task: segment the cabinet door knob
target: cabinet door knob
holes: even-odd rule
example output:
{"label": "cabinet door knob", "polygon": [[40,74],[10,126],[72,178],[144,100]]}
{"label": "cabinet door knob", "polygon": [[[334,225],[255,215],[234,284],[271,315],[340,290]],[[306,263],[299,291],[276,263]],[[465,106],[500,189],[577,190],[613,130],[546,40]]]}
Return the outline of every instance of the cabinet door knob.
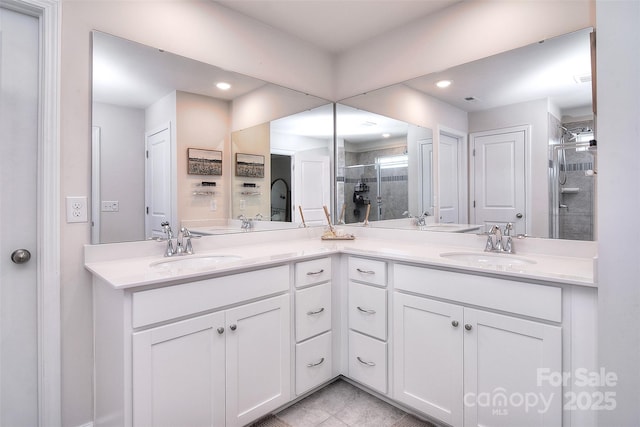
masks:
{"label": "cabinet door knob", "polygon": [[224,329],[223,327],[219,327],[218,326],[217,331],[219,334],[223,334],[224,333]]}
{"label": "cabinet door knob", "polygon": [[453,320],[451,323],[453,327],[457,327],[459,326],[459,322],[457,320]]}
{"label": "cabinet door knob", "polygon": [[472,330],[472,325],[470,324],[465,324],[465,329],[468,331]]}
{"label": "cabinet door knob", "polygon": [[229,328],[233,331],[235,331],[237,329],[237,325],[235,324],[231,324]]}

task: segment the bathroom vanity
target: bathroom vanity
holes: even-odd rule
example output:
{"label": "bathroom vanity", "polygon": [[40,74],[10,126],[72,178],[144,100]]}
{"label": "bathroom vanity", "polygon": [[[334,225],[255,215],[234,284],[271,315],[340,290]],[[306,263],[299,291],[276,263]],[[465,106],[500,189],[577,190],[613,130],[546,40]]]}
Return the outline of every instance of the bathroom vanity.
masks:
{"label": "bathroom vanity", "polygon": [[591,393],[573,382],[557,383],[544,375],[584,369],[597,371],[595,332],[596,322],[595,245],[591,242],[565,242],[531,239],[516,242],[517,255],[483,254],[484,239],[477,235],[354,228],[355,241],[321,241],[322,229],[313,228],[203,237],[193,243],[196,254],[172,259],[162,258],[162,244],[150,241],[85,247],[86,266],[94,275],[95,383],[95,426],[163,426],[176,425],[243,426],[290,403],[341,375],[406,409],[439,423],[455,426],[498,425],[569,426],[595,425],[593,411],[570,410],[566,402],[578,393]]}

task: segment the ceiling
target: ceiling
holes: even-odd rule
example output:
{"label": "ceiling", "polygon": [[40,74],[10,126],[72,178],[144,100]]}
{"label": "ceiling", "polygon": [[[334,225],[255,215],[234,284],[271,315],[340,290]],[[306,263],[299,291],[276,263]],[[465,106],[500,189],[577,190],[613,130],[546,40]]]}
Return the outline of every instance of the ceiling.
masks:
{"label": "ceiling", "polygon": [[298,39],[306,41],[330,53],[338,54],[369,40],[457,3],[463,0],[255,0],[222,0],[214,2],[280,30]]}
{"label": "ceiling", "polygon": [[[590,106],[591,100],[591,83],[577,83],[575,77],[590,77],[590,46],[587,30],[555,38],[405,82],[408,86],[469,112],[548,97],[562,109]],[[229,100],[262,86],[265,82],[165,52],[157,49],[96,32],[94,36],[93,101],[144,109],[174,89]],[[365,41],[453,4],[459,0],[253,0],[217,1],[217,3],[264,22],[294,36],[334,53],[342,52]],[[229,92],[220,92],[213,84],[221,80],[232,83],[233,87]],[[445,90],[436,89],[435,82],[442,78],[452,79],[453,84]],[[372,122],[383,124],[383,118],[353,118],[353,124]],[[361,132],[380,135],[384,130],[363,126]]]}

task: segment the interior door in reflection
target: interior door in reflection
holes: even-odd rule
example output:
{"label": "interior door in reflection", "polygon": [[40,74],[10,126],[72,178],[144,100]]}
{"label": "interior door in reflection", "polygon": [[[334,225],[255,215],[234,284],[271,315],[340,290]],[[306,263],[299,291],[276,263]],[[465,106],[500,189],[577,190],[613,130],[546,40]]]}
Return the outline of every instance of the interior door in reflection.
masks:
{"label": "interior door in reflection", "polygon": [[526,234],[526,222],[525,207],[526,195],[525,172],[525,138],[526,129],[518,130],[498,130],[472,134],[474,173],[474,200],[472,207],[473,224],[485,224],[486,231],[492,225],[498,225],[502,228],[506,223],[513,222],[515,234]]}
{"label": "interior door in reflection", "polygon": [[167,220],[174,228],[178,226],[172,222],[172,200],[173,196],[171,186],[171,128],[169,124],[158,130],[147,134],[146,141],[147,150],[146,167],[146,216],[145,225],[147,238],[164,236],[160,223]]}

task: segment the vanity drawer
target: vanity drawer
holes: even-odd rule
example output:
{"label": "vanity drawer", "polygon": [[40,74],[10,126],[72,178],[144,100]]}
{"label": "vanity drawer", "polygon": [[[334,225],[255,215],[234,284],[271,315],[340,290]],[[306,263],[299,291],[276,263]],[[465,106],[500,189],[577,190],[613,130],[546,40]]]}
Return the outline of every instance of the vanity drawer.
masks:
{"label": "vanity drawer", "polygon": [[295,309],[296,341],[298,342],[331,329],[331,282],[299,290],[295,292]]}
{"label": "vanity drawer", "polygon": [[348,275],[349,279],[368,283],[379,286],[386,286],[387,282],[387,267],[386,263],[387,262],[356,257],[349,257],[348,262]]}
{"label": "vanity drawer", "polygon": [[386,314],[387,302],[387,290],[371,286],[353,282],[349,282],[348,297],[348,314],[349,328],[386,341],[387,333],[387,318]]}
{"label": "vanity drawer", "polygon": [[187,316],[246,301],[282,292],[289,291],[289,265],[275,267],[221,277],[136,292],[132,293],[132,326],[136,328],[164,321]]}
{"label": "vanity drawer", "polygon": [[349,331],[349,377],[382,393],[386,394],[387,390],[387,343],[363,335],[353,331]]}
{"label": "vanity drawer", "polygon": [[396,290],[401,290],[427,296],[449,300],[556,322],[562,322],[562,289],[557,287],[519,282],[512,280],[466,274],[398,264],[394,268],[394,285]]}
{"label": "vanity drawer", "polygon": [[299,395],[329,380],[332,376],[332,338],[331,331],[304,342],[296,345],[296,395]]}
{"label": "vanity drawer", "polygon": [[295,263],[295,286],[298,288],[327,281],[331,279],[331,258],[328,257]]}

